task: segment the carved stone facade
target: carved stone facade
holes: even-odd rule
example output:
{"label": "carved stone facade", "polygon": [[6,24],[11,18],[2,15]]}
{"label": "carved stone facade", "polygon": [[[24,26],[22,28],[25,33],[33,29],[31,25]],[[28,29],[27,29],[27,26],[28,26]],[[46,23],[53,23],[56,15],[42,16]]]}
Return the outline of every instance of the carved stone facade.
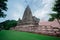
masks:
{"label": "carved stone facade", "polygon": [[18,22],[17,26],[13,28],[11,28],[11,30],[24,31],[28,32],[32,32],[41,34],[54,35],[60,35],[60,28],[51,26],[49,25],[45,26],[47,25],[39,25],[39,19],[34,16],[32,16],[32,13],[28,5],[24,13],[22,20],[19,19]]}

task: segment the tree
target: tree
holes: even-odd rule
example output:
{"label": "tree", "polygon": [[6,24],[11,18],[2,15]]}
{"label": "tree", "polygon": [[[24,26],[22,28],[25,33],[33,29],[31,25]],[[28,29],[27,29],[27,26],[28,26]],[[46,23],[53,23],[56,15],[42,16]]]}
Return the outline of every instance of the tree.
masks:
{"label": "tree", "polygon": [[54,21],[52,20],[57,19],[57,20],[60,25],[60,0],[55,0],[55,3],[53,9],[51,10],[57,12],[55,13],[49,14],[51,15],[51,19],[50,17],[49,21]]}
{"label": "tree", "polygon": [[0,24],[1,27],[4,27],[2,29],[8,30],[12,27],[15,27],[17,25],[17,21],[13,20],[7,20],[1,23]]}
{"label": "tree", "polygon": [[4,15],[4,11],[7,11],[7,2],[6,4],[7,0],[0,0],[0,18],[3,17],[7,16],[6,15],[5,13]]}
{"label": "tree", "polygon": [[[6,4],[7,0],[0,0],[0,18],[3,18],[1,17],[5,18],[6,16],[6,14],[4,14],[4,11],[7,11],[7,2]],[[0,27],[0,31],[2,29],[1,25]]]}

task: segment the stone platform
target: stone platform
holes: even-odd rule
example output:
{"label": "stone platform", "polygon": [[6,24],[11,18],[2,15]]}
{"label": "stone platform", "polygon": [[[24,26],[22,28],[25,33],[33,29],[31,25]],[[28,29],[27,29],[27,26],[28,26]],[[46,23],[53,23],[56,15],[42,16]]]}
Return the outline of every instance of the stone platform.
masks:
{"label": "stone platform", "polygon": [[59,35],[60,37],[60,28],[54,27],[47,25],[49,26],[39,25],[35,25],[37,26],[31,25],[22,25],[18,26],[14,27],[16,28],[11,28],[11,30],[21,31],[30,32],[41,34],[50,35],[54,36]]}

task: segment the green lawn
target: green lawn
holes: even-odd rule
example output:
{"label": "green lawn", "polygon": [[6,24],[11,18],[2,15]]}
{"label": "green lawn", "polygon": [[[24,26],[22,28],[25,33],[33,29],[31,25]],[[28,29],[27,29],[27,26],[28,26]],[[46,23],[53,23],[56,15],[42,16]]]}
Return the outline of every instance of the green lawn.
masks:
{"label": "green lawn", "polygon": [[60,38],[56,37],[54,37],[42,35],[35,34],[24,32],[13,31],[9,30],[10,31],[6,30],[2,30],[4,31],[0,31],[0,40],[60,40]]}

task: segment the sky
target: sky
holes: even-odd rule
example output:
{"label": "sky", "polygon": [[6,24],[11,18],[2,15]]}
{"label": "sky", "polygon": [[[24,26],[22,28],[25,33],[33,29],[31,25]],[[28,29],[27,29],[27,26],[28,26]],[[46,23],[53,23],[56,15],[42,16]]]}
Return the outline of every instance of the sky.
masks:
{"label": "sky", "polygon": [[50,17],[49,14],[53,12],[52,9],[52,8],[54,4],[55,0],[8,0],[7,5],[8,9],[7,12],[4,13],[7,14],[6,18],[0,18],[0,22],[2,22],[6,20],[19,20],[17,19],[21,18],[21,20],[24,13],[25,9],[27,6],[28,4],[31,9],[33,16],[35,16],[41,20],[42,22],[42,20],[46,20],[46,22],[49,18]]}

